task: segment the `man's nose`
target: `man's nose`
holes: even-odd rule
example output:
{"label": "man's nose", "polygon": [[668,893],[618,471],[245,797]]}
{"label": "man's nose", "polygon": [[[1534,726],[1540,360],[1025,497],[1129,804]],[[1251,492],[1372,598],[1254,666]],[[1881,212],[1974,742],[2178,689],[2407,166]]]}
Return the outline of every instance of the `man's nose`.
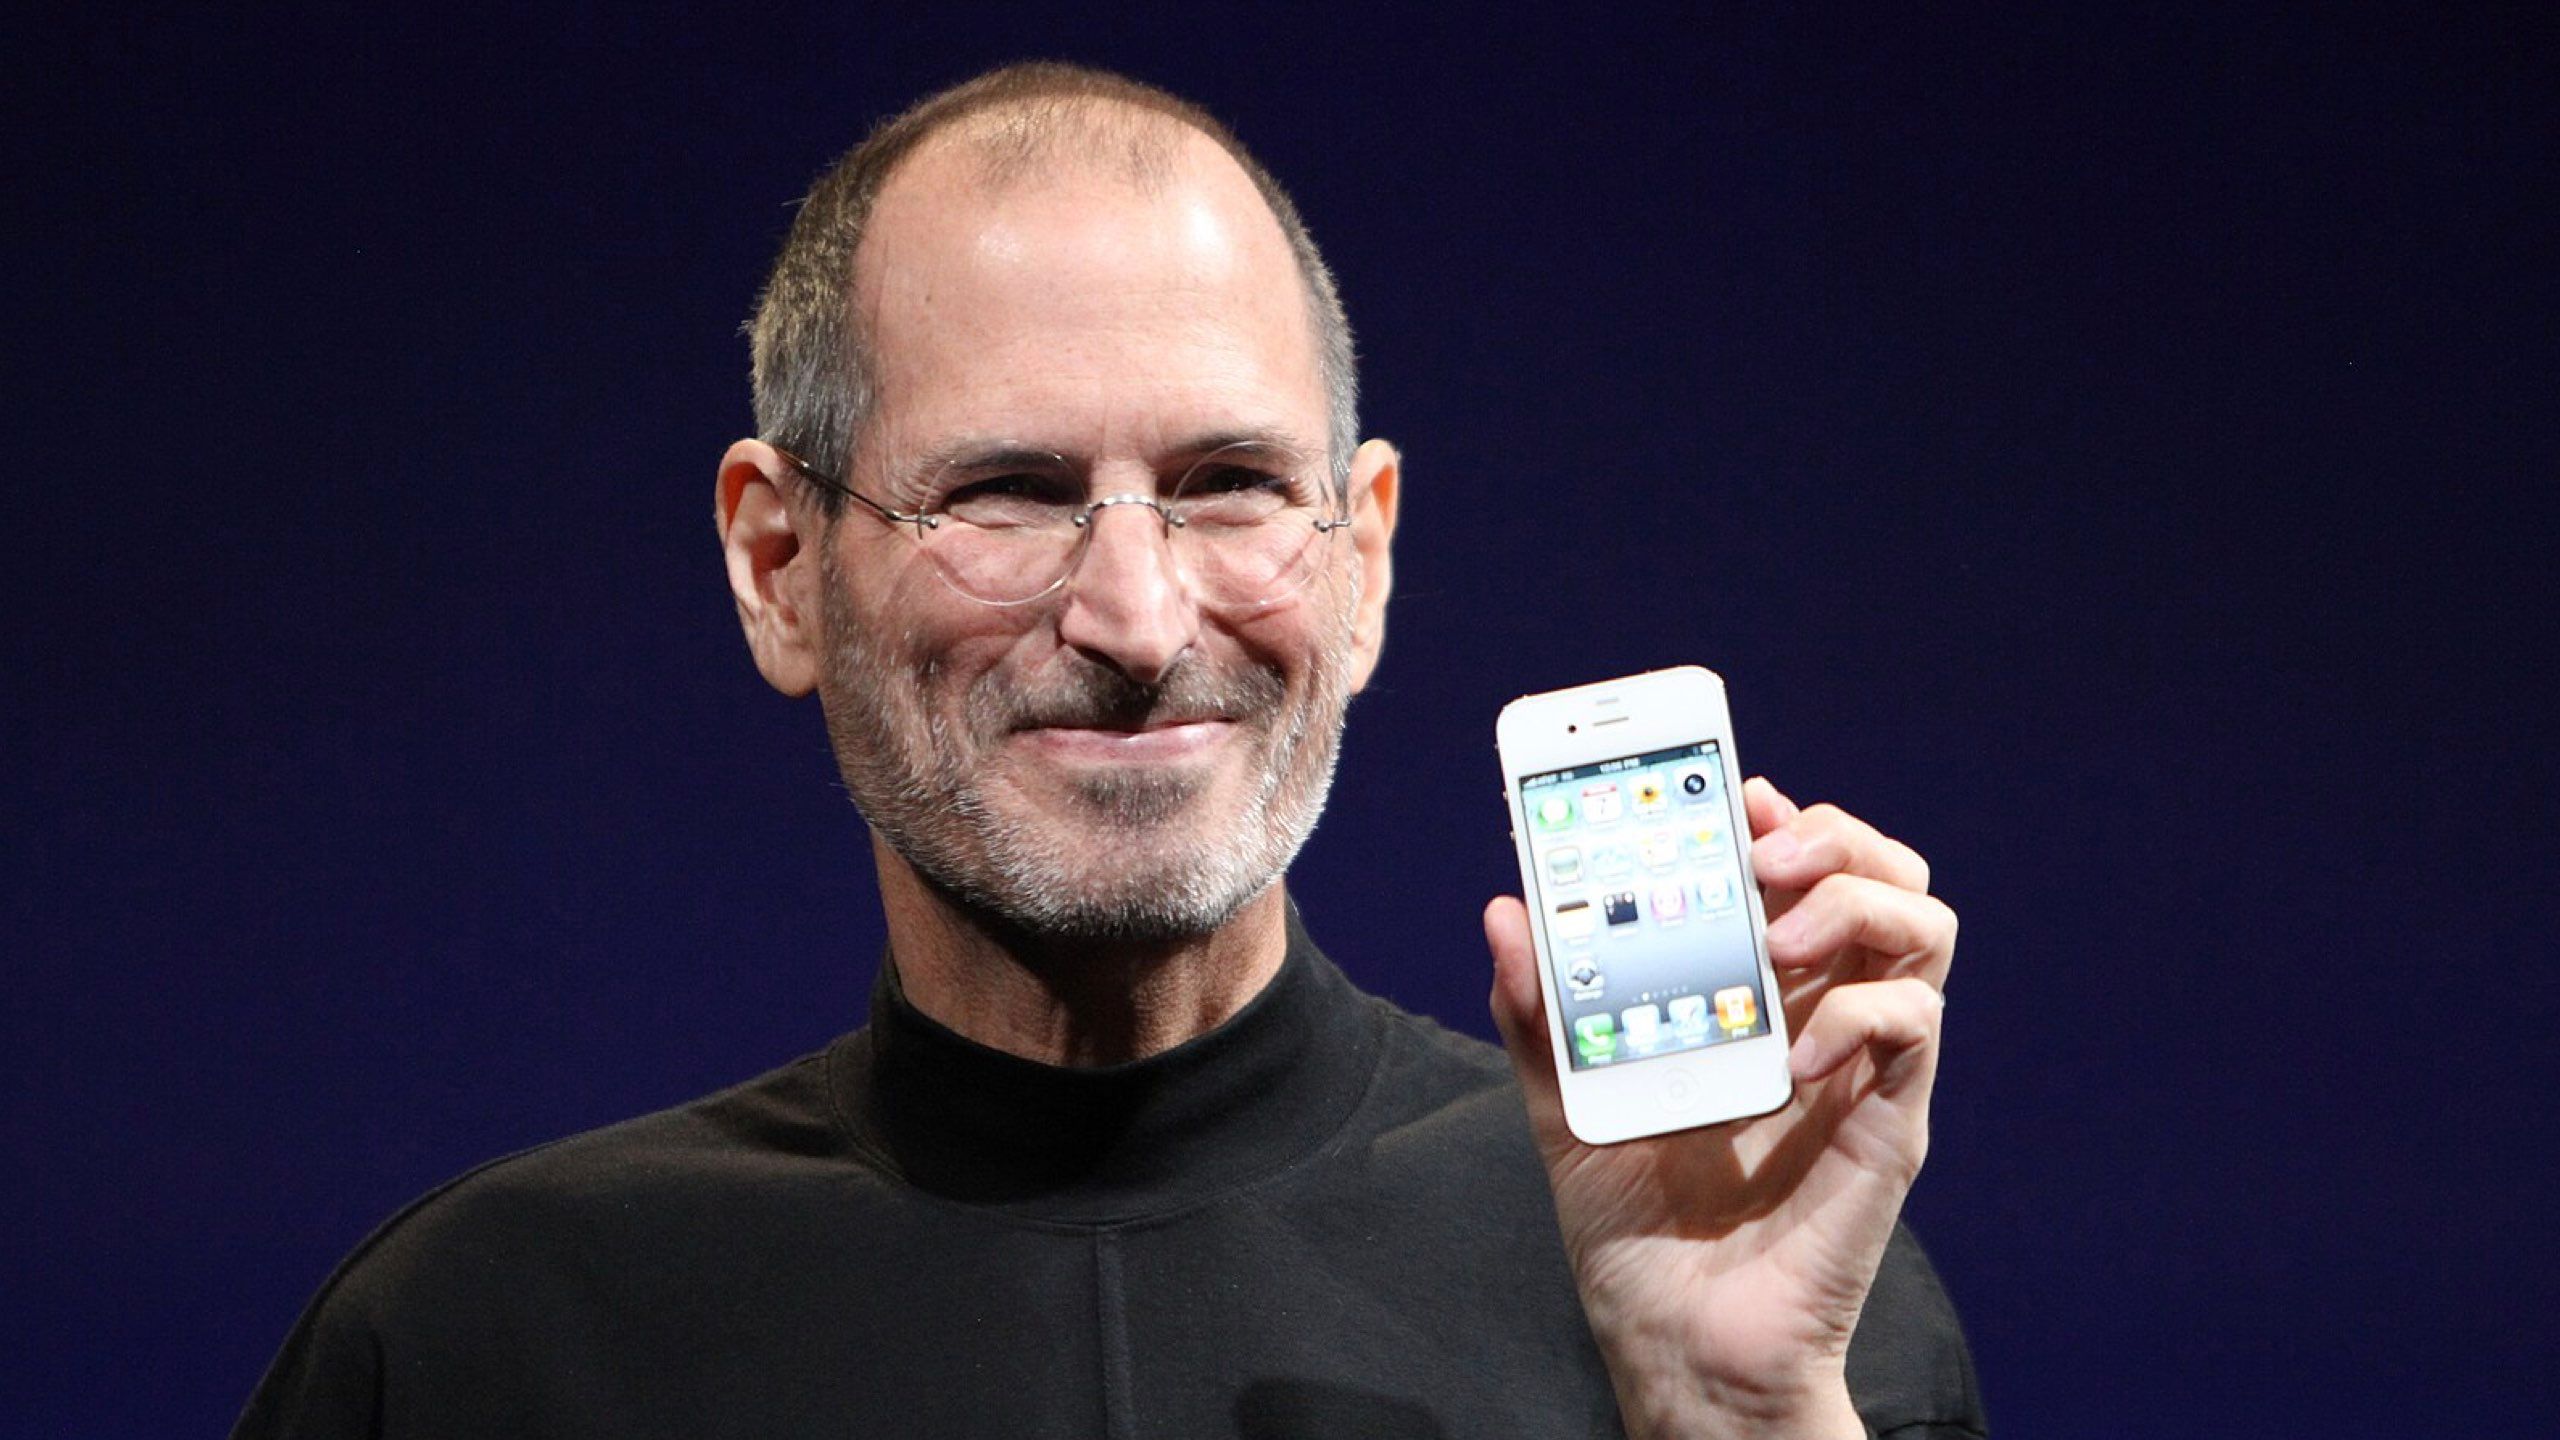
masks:
{"label": "man's nose", "polygon": [[1170,545],[1162,515],[1149,505],[1123,504],[1098,506],[1089,517],[1081,554],[1067,584],[1065,606],[1059,622],[1061,639],[1142,683],[1159,682],[1198,638],[1199,610]]}

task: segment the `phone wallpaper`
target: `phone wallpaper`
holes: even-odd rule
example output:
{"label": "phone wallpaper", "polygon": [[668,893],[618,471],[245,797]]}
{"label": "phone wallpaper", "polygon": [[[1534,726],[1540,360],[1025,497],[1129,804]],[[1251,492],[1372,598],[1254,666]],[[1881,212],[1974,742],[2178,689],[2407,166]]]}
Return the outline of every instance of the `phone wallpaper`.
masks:
{"label": "phone wallpaper", "polygon": [[1719,745],[1710,741],[1526,777],[1519,790],[1533,861],[1534,910],[1545,931],[1573,1065],[1580,1070],[1687,1051],[1769,1032],[1735,832],[1740,813],[1727,791]]}

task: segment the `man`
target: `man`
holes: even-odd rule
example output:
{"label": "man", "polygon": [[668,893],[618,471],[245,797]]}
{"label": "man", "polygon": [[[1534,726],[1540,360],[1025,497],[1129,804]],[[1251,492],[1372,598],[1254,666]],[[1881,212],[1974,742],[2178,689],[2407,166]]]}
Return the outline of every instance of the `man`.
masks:
{"label": "man", "polygon": [[1797,1029],[1798,1102],[1766,1119],[1595,1151],[1564,1130],[1520,903],[1488,907],[1495,1010],[1512,1062],[1358,993],[1313,947],[1280,882],[1323,803],[1344,708],[1379,660],[1402,466],[1392,446],[1354,442],[1350,341],[1330,279],[1285,196],[1215,123],[1173,98],[1105,74],[1043,65],[997,72],[910,110],[821,179],[789,238],[754,320],[759,432],[722,457],[716,516],[742,624],[759,670],[786,695],[819,694],[843,778],[869,824],[891,944],[869,1028],[723,1095],[483,1167],[395,1218],[332,1278],[248,1409],[241,1434],[1726,1435],[1974,1434],[1982,1428],[1968,1361],[1943,1294],[1895,1217],[1920,1160],[1954,917],[1927,895],[1919,857],[1833,809],[1800,810],[1761,780],[1747,798]]}

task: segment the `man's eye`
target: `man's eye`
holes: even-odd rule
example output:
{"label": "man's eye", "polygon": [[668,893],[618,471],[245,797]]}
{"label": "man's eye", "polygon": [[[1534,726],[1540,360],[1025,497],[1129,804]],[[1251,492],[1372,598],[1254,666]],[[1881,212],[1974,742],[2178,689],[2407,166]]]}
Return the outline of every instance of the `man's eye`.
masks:
{"label": "man's eye", "polygon": [[1190,473],[1183,486],[1184,494],[1220,495],[1266,490],[1285,490],[1289,484],[1289,477],[1250,465],[1221,463],[1201,466]]}
{"label": "man's eye", "polygon": [[1062,478],[1029,472],[1010,472],[969,478],[949,490],[947,498],[955,500],[999,497],[1055,500],[1066,497],[1071,487]]}
{"label": "man's eye", "polygon": [[979,525],[1011,525],[1043,523],[1055,515],[1072,510],[1080,501],[1080,489],[1066,477],[1029,472],[1008,472],[970,478],[944,494],[939,507],[962,521]]}

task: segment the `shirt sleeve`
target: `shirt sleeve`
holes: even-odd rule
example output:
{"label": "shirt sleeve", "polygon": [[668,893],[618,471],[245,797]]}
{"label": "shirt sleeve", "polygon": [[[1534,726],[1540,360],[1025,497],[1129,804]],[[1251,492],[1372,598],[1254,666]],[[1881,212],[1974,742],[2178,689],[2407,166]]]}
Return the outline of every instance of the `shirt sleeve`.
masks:
{"label": "shirt sleeve", "polygon": [[1978,1440],[1989,1433],[1973,1361],[1952,1302],[1923,1249],[1907,1227],[1896,1226],[1846,1358],[1850,1392],[1869,1429],[1882,1440]]}

